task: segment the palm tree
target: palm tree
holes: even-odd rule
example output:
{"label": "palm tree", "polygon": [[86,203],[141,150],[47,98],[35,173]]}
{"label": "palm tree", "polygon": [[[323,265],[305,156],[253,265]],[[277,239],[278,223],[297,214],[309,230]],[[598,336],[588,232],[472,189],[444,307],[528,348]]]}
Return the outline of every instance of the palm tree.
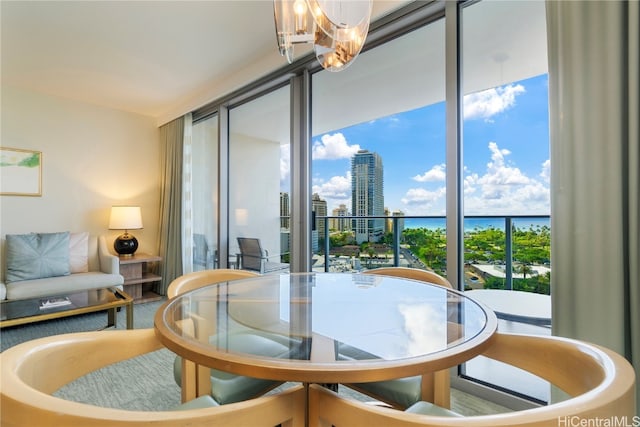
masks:
{"label": "palm tree", "polygon": [[527,273],[533,273],[534,270],[533,269],[530,264],[526,263],[522,263],[519,268],[519,269],[523,275],[523,280],[526,279],[527,275]]}

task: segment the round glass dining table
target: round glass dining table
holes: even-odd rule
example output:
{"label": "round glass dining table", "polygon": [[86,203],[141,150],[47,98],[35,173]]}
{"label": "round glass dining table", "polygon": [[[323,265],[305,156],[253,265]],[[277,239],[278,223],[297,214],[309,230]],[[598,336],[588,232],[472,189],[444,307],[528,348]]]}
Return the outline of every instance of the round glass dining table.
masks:
{"label": "round glass dining table", "polygon": [[419,375],[455,366],[479,354],[486,348],[497,327],[496,316],[492,311],[460,292],[420,281],[379,275],[338,273],[293,273],[276,275],[267,275],[209,285],[180,295],[162,305],[154,318],[156,333],[163,344],[175,353],[196,364],[236,374],[265,379],[311,383],[350,383],[376,381]]}

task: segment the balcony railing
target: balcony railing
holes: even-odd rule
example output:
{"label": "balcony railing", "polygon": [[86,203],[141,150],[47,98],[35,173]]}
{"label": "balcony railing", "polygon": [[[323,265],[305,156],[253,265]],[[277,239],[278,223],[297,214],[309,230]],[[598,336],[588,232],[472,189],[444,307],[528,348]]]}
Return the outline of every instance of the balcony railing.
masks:
{"label": "balcony railing", "polygon": [[[315,269],[326,271],[355,271],[384,266],[404,266],[431,269],[441,274],[446,271],[446,218],[442,216],[316,216],[316,230],[320,229],[323,235],[317,235],[319,244],[314,250],[316,260]],[[464,221],[465,249],[465,288],[481,287],[483,283],[488,287],[500,287],[504,289],[514,289],[514,281],[550,272],[549,249],[550,215],[513,215],[509,216],[465,216]],[[371,230],[369,245],[364,245],[366,252],[359,250],[364,246],[354,241],[351,245],[331,247],[331,237],[344,233],[354,233],[355,222],[373,226],[372,220],[377,220],[377,230]],[[548,283],[546,286],[524,289],[548,294]],[[380,222],[385,224],[385,233],[380,237]],[[337,223],[343,225],[343,230],[330,228]],[[496,242],[494,238],[504,236],[502,242]],[[361,233],[367,234],[367,230],[357,230]]]}

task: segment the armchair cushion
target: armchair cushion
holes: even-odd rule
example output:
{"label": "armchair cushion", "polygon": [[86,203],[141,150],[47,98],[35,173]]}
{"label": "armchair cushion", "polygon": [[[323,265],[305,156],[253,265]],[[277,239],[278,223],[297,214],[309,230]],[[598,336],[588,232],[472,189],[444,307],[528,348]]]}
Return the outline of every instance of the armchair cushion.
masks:
{"label": "armchair cushion", "polygon": [[[422,380],[421,376],[413,376],[404,378],[373,382],[348,384],[348,386],[366,394],[373,396],[387,403],[404,408],[407,408],[421,400],[421,390]],[[341,344],[339,347],[339,360],[345,360],[375,359],[376,356],[349,345]]]}
{"label": "armchair cushion", "polygon": [[63,276],[29,280],[11,285],[6,288],[6,298],[11,300],[32,298],[40,296],[46,296],[63,295],[75,291],[111,287],[121,287],[123,283],[123,279],[121,275],[109,275],[98,272],[90,272],[86,273],[79,273]]}
{"label": "armchair cushion", "polygon": [[420,376],[409,377],[384,381],[352,384],[349,385],[357,389],[378,397],[387,402],[391,402],[402,407],[410,407],[420,401],[421,397],[421,384],[422,380]]}
{"label": "armchair cushion", "polygon": [[405,410],[405,412],[426,415],[433,416],[456,417],[462,417],[462,415],[445,408],[436,405],[428,402],[420,401]]}
{"label": "armchair cushion", "polygon": [[69,255],[70,273],[84,273],[89,271],[89,259],[88,252],[89,232],[82,232],[80,233],[69,233]]}
{"label": "armchair cushion", "polygon": [[173,410],[187,410],[208,408],[220,406],[211,396],[205,395],[207,396],[201,396],[197,398],[181,404],[173,408]]}
{"label": "armchair cushion", "polygon": [[[218,370],[211,369],[211,395],[219,404],[225,404],[237,402],[249,399],[265,393],[280,384],[281,382],[237,375]],[[260,354],[269,357],[280,357],[289,354],[290,350],[288,346],[269,337],[247,332],[242,332],[229,336],[229,351],[254,352],[256,348],[260,348]],[[182,360],[179,356],[175,358],[174,365],[174,380],[181,385],[182,367]]]}
{"label": "armchair cushion", "polygon": [[6,235],[7,262],[6,279],[7,283],[40,278],[63,276],[70,274],[69,253],[69,231],[59,233],[36,233],[17,235]]}
{"label": "armchair cushion", "polygon": [[[4,247],[3,251],[7,255],[4,274],[5,282],[0,283],[0,300],[59,296],[84,290],[113,287],[122,288],[124,278],[119,273],[119,259],[108,251],[105,236],[92,236],[85,232],[74,233],[64,232],[60,233],[13,235],[9,235],[0,242]],[[40,264],[49,263],[48,256],[55,258],[61,253],[60,258],[66,261],[56,263],[56,276],[47,267],[46,274],[42,271]],[[41,258],[33,257],[33,251],[48,254]],[[34,239],[37,245],[35,249],[31,246]],[[24,257],[22,252],[32,252]],[[26,262],[31,257],[34,261]],[[37,277],[28,280],[32,275]],[[27,275],[23,272],[32,272]]]}

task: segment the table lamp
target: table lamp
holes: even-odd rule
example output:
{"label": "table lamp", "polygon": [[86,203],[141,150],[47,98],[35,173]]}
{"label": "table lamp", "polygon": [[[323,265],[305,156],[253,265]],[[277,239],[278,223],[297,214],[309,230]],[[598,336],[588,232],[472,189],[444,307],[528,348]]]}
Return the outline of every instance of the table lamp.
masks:
{"label": "table lamp", "polygon": [[138,247],[138,241],[133,235],[129,234],[128,230],[143,228],[141,216],[141,210],[139,206],[112,206],[109,225],[109,229],[116,230],[125,230],[124,234],[118,236],[114,242],[114,248],[117,253],[122,256],[133,256]]}

